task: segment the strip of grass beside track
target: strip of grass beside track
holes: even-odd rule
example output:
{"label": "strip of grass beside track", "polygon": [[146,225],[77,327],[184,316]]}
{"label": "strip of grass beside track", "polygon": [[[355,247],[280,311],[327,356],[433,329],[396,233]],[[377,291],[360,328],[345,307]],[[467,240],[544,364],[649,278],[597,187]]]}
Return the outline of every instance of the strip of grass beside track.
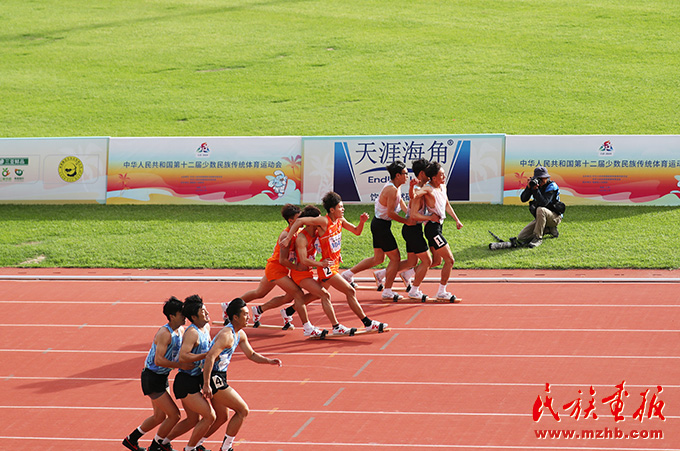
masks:
{"label": "strip of grass beside track", "polygon": [[[112,206],[90,205],[0,205],[0,241],[3,251],[0,256],[0,267],[91,267],[138,268],[263,268],[267,257],[271,255],[277,236],[285,226],[278,207],[248,206]],[[488,244],[492,239],[489,230],[506,239],[517,234],[531,218],[526,206],[475,205],[462,204],[453,206],[464,225],[460,231],[449,218],[444,225],[444,232],[456,259],[455,268],[537,269],[542,268],[627,268],[680,269],[680,238],[675,225],[680,223],[680,209],[668,207],[569,206],[558,239],[546,239],[539,248],[489,251]],[[373,253],[369,223],[359,238],[346,231],[343,235],[343,267],[351,266]],[[372,214],[372,206],[347,205],[345,218],[356,224],[362,211]],[[405,248],[398,224],[392,227],[405,259]]]}

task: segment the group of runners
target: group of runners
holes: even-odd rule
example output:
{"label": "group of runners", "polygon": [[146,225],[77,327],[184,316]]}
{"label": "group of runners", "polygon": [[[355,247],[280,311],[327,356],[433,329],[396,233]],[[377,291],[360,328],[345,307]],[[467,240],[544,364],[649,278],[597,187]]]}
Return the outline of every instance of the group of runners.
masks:
{"label": "group of runners", "polygon": [[[225,434],[220,450],[225,451],[231,450],[234,439],[249,411],[248,405],[238,393],[227,383],[227,370],[233,354],[237,346],[252,362],[282,366],[280,359],[270,359],[253,350],[244,331],[249,319],[249,313],[245,302],[238,297],[228,304],[225,315],[230,321],[211,340],[210,329],[210,316],[200,296],[194,295],[182,301],[173,296],[164,304],[163,311],[169,322],[156,333],[141,376],[142,392],[151,400],[153,414],[145,420],[123,440],[123,445],[133,451],[146,451],[139,444],[139,439],[145,434],[158,426],[157,432],[148,451],[173,451],[170,441],[192,430],[185,451],[206,451],[203,442],[227,423]],[[173,385],[174,397],[181,402],[187,416],[180,422],[180,412],[169,392],[168,375],[174,367],[178,369]],[[184,326],[187,318],[191,323],[185,330]],[[235,412],[228,418],[228,410]]]}
{"label": "group of runners", "polygon": [[[169,322],[158,330],[146,360],[142,378],[143,393],[151,399],[153,414],[123,440],[123,444],[132,451],[145,450],[137,444],[141,436],[159,426],[148,451],[172,450],[171,441],[192,430],[185,451],[206,450],[202,443],[228,421],[221,451],[229,451],[248,411],[248,405],[227,382],[226,371],[236,346],[253,362],[281,366],[281,360],[264,357],[253,350],[244,331],[252,312],[252,324],[257,327],[264,312],[290,304],[281,310],[285,329],[292,326],[293,314],[297,312],[303,324],[303,335],[313,338],[323,338],[327,332],[313,325],[307,313],[307,305],[318,298],[330,323],[332,335],[353,335],[357,329],[346,327],[338,321],[328,289],[332,287],[340,292],[367,332],[383,332],[388,324],[368,318],[357,299],[354,275],[383,263],[386,255],[389,260],[387,268],[374,271],[378,291],[382,290],[382,299],[398,301],[403,298],[392,289],[397,273],[405,282],[409,298],[424,301],[427,297],[420,288],[429,268],[443,263],[436,300],[454,301],[456,296],[447,291],[447,284],[454,262],[452,252],[441,230],[447,213],[455,220],[458,230],[463,226],[450,204],[446,192],[446,174],[439,163],[420,159],[412,162],[413,179],[409,185],[409,204],[404,201],[400,188],[408,181],[408,170],[403,162],[398,161],[386,166],[391,179],[382,189],[375,204],[375,214],[370,226],[373,238],[373,255],[340,274],[342,229],[359,236],[370,216],[366,213],[361,214],[358,226],[344,218],[345,209],[341,198],[336,192],[328,192],[322,199],[325,216],[312,204],[303,208],[288,203],[281,210],[287,226],[279,235],[272,255],[267,261],[264,275],[256,288],[223,305],[224,327],[210,340],[210,317],[199,295],[190,296],[183,302],[172,296],[162,309]],[[402,235],[406,243],[407,259],[403,261],[390,225],[394,221],[402,223]],[[180,422],[180,412],[169,392],[168,375],[173,367],[179,369],[173,385],[174,397],[181,402],[187,416]],[[247,307],[248,302],[266,297],[277,285],[285,292],[260,306]],[[228,410],[235,412],[229,420]],[[185,319],[191,323],[185,330]]]}

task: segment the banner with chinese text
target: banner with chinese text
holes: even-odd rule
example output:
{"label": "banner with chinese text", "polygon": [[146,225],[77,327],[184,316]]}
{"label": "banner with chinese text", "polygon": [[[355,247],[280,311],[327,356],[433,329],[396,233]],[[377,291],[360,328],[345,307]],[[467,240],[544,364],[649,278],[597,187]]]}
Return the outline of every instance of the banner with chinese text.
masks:
{"label": "banner with chinese text", "polygon": [[561,199],[567,204],[615,204],[680,205],[680,136],[595,135],[581,136],[508,136],[506,143],[504,197],[504,204],[520,204],[519,195],[536,166],[545,166],[560,189]]}
{"label": "banner with chinese text", "polygon": [[111,138],[109,155],[107,204],[145,203],[150,204],[219,204],[281,205],[287,203],[299,204],[301,196],[301,143],[299,137],[154,137],[148,138]]}
{"label": "banner with chinese text", "polygon": [[[446,174],[447,193],[450,201],[494,203],[502,203],[503,157],[505,135],[429,135],[371,136],[302,137],[304,159],[303,168],[304,188],[302,198],[304,203],[318,203],[325,193],[332,190],[339,193],[345,203],[373,203],[383,187],[389,180],[389,175],[385,167],[396,160],[402,160],[411,172],[411,161],[421,158],[440,162]],[[408,188],[402,190],[404,198],[408,198]]]}

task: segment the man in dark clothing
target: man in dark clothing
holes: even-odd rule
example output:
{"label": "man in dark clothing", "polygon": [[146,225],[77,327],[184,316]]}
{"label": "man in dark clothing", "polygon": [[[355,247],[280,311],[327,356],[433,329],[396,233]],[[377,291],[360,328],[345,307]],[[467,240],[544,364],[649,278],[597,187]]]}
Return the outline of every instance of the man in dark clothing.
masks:
{"label": "man in dark clothing", "polygon": [[526,202],[533,198],[529,204],[531,213],[536,218],[531,222],[521,231],[517,237],[517,243],[520,245],[525,245],[532,248],[538,246],[542,243],[542,237],[546,233],[556,238],[559,234],[557,227],[560,223],[563,217],[562,213],[556,205],[560,201],[558,184],[550,180],[550,175],[545,167],[540,166],[535,168],[533,177],[528,180],[526,188],[521,193],[520,198],[522,202]]}

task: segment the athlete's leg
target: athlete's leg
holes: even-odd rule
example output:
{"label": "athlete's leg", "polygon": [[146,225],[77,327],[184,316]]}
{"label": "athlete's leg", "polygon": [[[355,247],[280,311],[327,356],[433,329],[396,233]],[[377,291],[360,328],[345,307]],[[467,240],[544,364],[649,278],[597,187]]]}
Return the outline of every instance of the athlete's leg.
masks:
{"label": "athlete's leg", "polygon": [[391,251],[385,253],[389,259],[389,261],[386,269],[384,287],[387,290],[391,289],[400,266],[400,253],[398,248]]}
{"label": "athlete's leg", "polygon": [[241,298],[247,303],[251,301],[256,299],[260,299],[264,297],[276,286],[274,282],[270,282],[264,276],[260,281],[259,285],[255,290],[251,290],[242,295]]}
{"label": "athlete's leg", "polygon": [[191,447],[196,446],[199,440],[205,436],[216,418],[215,412],[210,404],[202,395],[202,393],[198,392],[187,396],[183,401],[183,404],[187,413],[190,411],[197,413],[201,418],[196,424],[187,445]]}
{"label": "athlete's leg", "polygon": [[366,317],[366,316],[356,297],[356,291],[343,277],[336,273],[332,277],[324,282],[324,285],[329,285],[331,286],[345,295],[347,302],[350,308],[360,320]]}
{"label": "athlete's leg", "polygon": [[[163,395],[151,401],[154,408],[154,416],[156,419],[163,418],[157,431],[157,435],[162,438],[166,438],[174,427],[180,420],[180,411],[169,393],[166,391]],[[146,431],[150,430],[145,423],[142,423],[142,429]]]}
{"label": "athlete's leg", "polygon": [[307,278],[300,281],[300,287],[307,291],[309,294],[304,296],[311,301],[317,298],[321,300],[322,307],[332,326],[338,323],[336,315],[330,299],[330,294],[318,281],[313,278]]}
{"label": "athlete's leg", "polygon": [[[226,435],[233,437],[236,436],[249,412],[249,407],[240,395],[232,387],[228,387],[224,390],[220,390],[215,393],[213,397],[213,402],[221,406],[221,410],[226,412],[227,408],[233,410],[234,412],[226,427]],[[209,432],[213,431],[214,425],[210,427]]]}

